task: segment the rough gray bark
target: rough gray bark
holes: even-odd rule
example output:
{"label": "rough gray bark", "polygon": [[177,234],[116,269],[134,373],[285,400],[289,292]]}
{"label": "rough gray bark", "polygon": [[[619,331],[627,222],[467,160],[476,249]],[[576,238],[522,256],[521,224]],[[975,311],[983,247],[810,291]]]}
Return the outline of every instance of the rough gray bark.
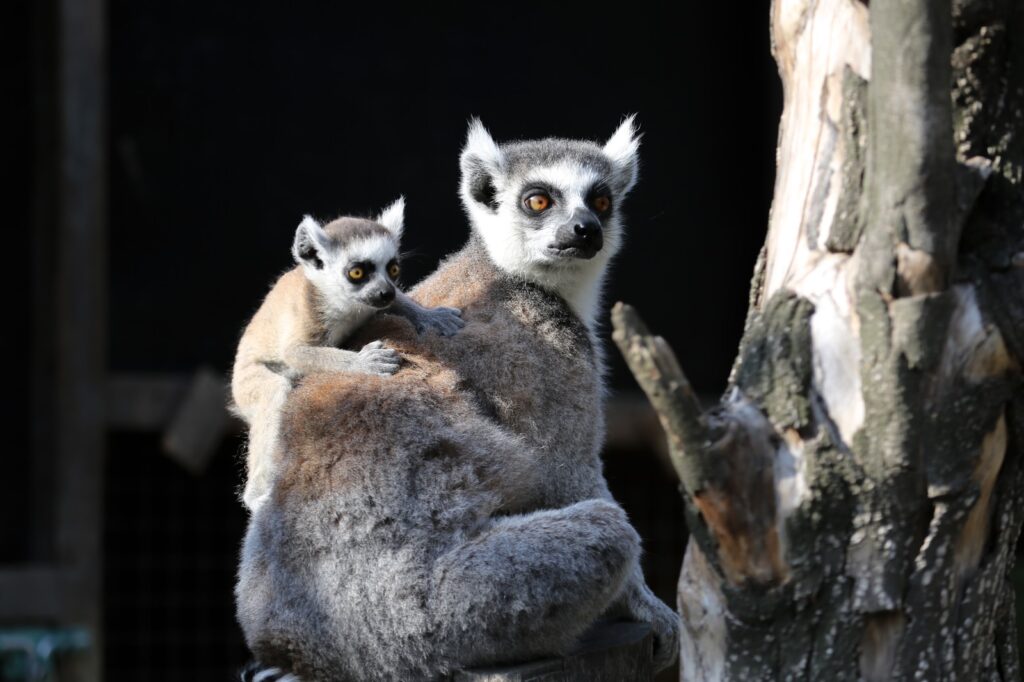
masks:
{"label": "rough gray bark", "polygon": [[1008,0],[839,0],[775,0],[772,9],[773,48],[785,91],[775,196],[766,244],[756,267],[746,328],[728,390],[717,409],[702,413],[668,344],[648,332],[634,311],[620,304],[613,312],[614,337],[662,420],[689,509],[691,539],[680,580],[679,604],[684,624],[681,660],[683,680],[1020,679],[1012,590],[1008,580],[1024,512],[1024,398],[1020,363],[1024,356],[1024,4]]}

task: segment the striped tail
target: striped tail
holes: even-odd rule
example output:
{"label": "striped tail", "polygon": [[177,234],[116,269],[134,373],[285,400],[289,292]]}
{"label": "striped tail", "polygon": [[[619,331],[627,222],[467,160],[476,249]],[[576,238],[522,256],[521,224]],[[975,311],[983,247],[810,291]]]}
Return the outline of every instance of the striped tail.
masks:
{"label": "striped tail", "polygon": [[286,671],[276,667],[268,667],[255,661],[247,665],[240,671],[239,680],[242,682],[301,682],[300,678]]}

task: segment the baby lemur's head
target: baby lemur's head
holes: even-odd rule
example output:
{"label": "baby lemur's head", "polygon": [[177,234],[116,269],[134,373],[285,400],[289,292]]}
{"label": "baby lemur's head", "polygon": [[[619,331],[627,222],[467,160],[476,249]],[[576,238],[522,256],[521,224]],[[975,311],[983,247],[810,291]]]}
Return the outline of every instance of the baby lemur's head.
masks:
{"label": "baby lemur's head", "polygon": [[400,198],[373,220],[351,217],[340,217],[323,226],[307,215],[297,228],[292,250],[296,262],[302,266],[306,276],[320,294],[328,313],[342,314],[350,311],[352,307],[379,309],[388,307],[395,299],[395,281],[400,273],[399,244],[404,222],[404,198]]}
{"label": "baby lemur's head", "polygon": [[621,204],[637,180],[639,140],[632,115],[624,121],[606,143],[553,138],[497,144],[479,120],[472,120],[461,158],[461,197],[475,232],[481,237],[491,258],[500,269],[560,293],[586,322],[592,321],[598,303],[602,277],[608,261],[620,249],[623,233]]}

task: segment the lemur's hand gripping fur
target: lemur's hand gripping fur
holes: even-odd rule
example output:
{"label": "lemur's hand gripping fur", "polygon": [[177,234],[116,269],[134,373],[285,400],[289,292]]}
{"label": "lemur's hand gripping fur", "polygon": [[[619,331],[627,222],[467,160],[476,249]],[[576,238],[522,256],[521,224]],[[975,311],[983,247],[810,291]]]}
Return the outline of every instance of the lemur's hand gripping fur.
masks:
{"label": "lemur's hand gripping fur", "polygon": [[357,356],[349,371],[353,371],[384,376],[394,375],[397,371],[401,361],[400,355],[393,349],[384,347],[382,341],[375,341],[365,345],[356,355]]}
{"label": "lemur's hand gripping fur", "polygon": [[414,326],[419,334],[428,331],[434,331],[443,336],[452,336],[465,326],[461,310],[457,308],[447,307],[428,308],[421,305],[400,291],[396,291],[396,298],[391,307],[392,312],[408,319]]}
{"label": "lemur's hand gripping fur", "polygon": [[459,308],[439,307],[426,310],[416,324],[417,331],[421,333],[431,330],[435,331],[442,336],[452,336],[465,326]]}
{"label": "lemur's hand gripping fur", "polygon": [[382,341],[375,341],[367,344],[358,352],[349,350],[326,347],[298,345],[288,349],[285,353],[285,360],[293,373],[293,377],[325,372],[352,372],[385,376],[392,375],[397,371],[401,360],[397,351],[384,347]]}

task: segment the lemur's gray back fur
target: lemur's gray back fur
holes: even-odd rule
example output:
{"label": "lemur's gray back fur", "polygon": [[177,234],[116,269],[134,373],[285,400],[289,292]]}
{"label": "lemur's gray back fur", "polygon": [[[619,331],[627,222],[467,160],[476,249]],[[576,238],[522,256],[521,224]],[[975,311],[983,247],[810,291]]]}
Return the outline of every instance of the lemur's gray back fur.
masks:
{"label": "lemur's gray back fur", "polygon": [[[599,455],[603,434],[602,381],[588,326],[560,296],[520,275],[499,269],[484,239],[475,235],[461,252],[449,258],[411,294],[424,305],[460,307],[467,326],[451,339],[417,334],[406,321],[389,316],[370,323],[350,342],[355,347],[369,339],[383,339],[406,360],[400,372],[389,378],[335,374],[309,378],[285,405],[283,463],[268,502],[251,518],[239,574],[238,615],[250,647],[261,660],[313,680],[436,679],[455,668],[563,653],[600,613],[617,613],[651,623],[658,637],[661,666],[673,659],[678,619],[646,589],[638,566],[638,538],[607,490]],[[507,173],[521,156],[578,163],[602,151],[598,145],[557,141],[502,146]]]}

